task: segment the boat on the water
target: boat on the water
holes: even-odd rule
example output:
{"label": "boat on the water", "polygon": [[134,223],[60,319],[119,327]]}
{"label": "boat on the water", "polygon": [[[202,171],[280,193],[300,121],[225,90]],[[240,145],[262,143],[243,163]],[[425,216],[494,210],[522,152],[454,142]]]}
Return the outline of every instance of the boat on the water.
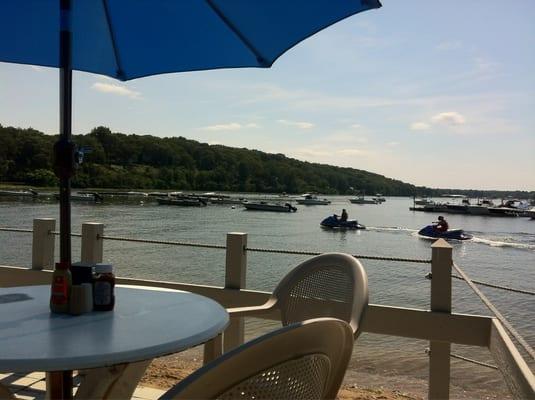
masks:
{"label": "boat on the water", "polygon": [[496,207],[488,208],[491,215],[497,216],[516,217],[520,217],[527,216],[526,212],[530,209],[529,202],[515,199],[510,199],[505,201],[502,200],[502,204]]}
{"label": "boat on the water", "polygon": [[535,220],[535,207],[532,207],[524,212],[526,216],[532,219],[533,220]]}
{"label": "boat on the water", "polygon": [[262,202],[249,202],[247,201],[242,203],[247,210],[261,211],[282,212],[296,212],[297,208],[289,203],[281,204],[271,203],[260,201]]}
{"label": "boat on the water", "polygon": [[174,198],[168,197],[166,198],[162,197],[160,198],[156,198],[158,204],[163,205],[183,206],[186,207],[202,207],[207,205],[206,199],[190,197]]}
{"label": "boat on the water", "polygon": [[35,192],[37,191],[30,189],[26,189],[28,190],[16,190],[18,191],[12,190],[0,190],[0,196],[7,196],[26,197],[37,197],[39,192]]}
{"label": "boat on the water", "polygon": [[489,208],[495,207],[494,203],[489,199],[481,199],[475,205],[473,204],[468,204],[467,207],[468,214],[477,215],[489,215]]}
{"label": "boat on the water", "polygon": [[432,239],[439,238],[461,240],[469,240],[473,238],[473,235],[467,234],[461,229],[454,229],[443,232],[436,229],[435,225],[429,225],[419,230],[418,234],[426,238],[434,238]]}
{"label": "boat on the water", "polygon": [[426,197],[423,197],[419,198],[415,198],[414,200],[414,204],[417,205],[424,205],[422,206],[429,205],[433,205],[434,203],[434,201]]}
{"label": "boat on the water", "polygon": [[[100,194],[92,192],[93,193],[86,192],[84,193],[74,193],[70,195],[70,200],[73,202],[87,202],[100,203],[103,201],[103,197]],[[57,200],[61,199],[59,193],[55,193],[53,197]]]}
{"label": "boat on the water", "polygon": [[373,199],[368,199],[363,196],[359,196],[354,198],[349,199],[349,201],[353,204],[380,204],[377,200]]}
{"label": "boat on the water", "polygon": [[324,228],[342,230],[366,229],[364,225],[359,224],[357,220],[352,220],[342,221],[338,217],[333,215],[328,217],[321,221],[320,226]]}
{"label": "boat on the water", "polygon": [[322,199],[317,197],[319,196],[312,194],[307,193],[302,195],[302,198],[296,200],[297,204],[308,205],[327,205],[331,204],[331,201],[324,198]]}
{"label": "boat on the water", "polygon": [[377,203],[382,203],[386,201],[386,199],[382,194],[378,193],[377,193],[373,199],[377,201]]}

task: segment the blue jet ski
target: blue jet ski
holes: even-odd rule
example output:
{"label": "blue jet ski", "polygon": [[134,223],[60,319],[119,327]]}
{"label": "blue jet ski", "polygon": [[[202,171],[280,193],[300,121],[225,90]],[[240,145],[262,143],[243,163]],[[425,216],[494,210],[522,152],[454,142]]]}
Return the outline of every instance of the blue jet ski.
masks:
{"label": "blue jet ski", "polygon": [[357,220],[352,220],[342,221],[338,218],[334,216],[329,216],[323,220],[320,224],[321,227],[332,229],[367,229],[364,225],[359,224]]}
{"label": "blue jet ski", "polygon": [[438,231],[435,227],[435,225],[428,225],[420,230],[418,233],[420,235],[429,238],[442,238],[446,239],[467,240],[472,239],[474,235],[467,234],[461,229],[449,230],[445,232]]}

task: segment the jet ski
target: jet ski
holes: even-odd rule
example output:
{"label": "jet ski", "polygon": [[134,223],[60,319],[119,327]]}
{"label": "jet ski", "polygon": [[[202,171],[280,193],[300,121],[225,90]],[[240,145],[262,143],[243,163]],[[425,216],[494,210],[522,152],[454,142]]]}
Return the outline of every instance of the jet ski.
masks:
{"label": "jet ski", "polygon": [[443,232],[437,230],[434,225],[428,225],[420,230],[418,233],[420,235],[429,238],[442,238],[446,239],[467,240],[472,239],[474,236],[466,233],[461,229],[450,230]]}
{"label": "jet ski", "polygon": [[334,216],[330,216],[321,221],[320,226],[331,229],[367,229],[364,225],[359,224],[357,220],[352,220],[342,221],[338,218]]}

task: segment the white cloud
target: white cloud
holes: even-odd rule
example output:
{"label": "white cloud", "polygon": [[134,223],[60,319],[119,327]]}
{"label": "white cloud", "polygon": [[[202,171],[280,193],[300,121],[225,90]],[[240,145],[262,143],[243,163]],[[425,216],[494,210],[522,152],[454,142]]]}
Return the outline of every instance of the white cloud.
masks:
{"label": "white cloud", "polygon": [[451,111],[449,112],[444,112],[434,115],[430,120],[435,124],[443,124],[452,126],[463,125],[466,123],[465,117],[457,112]]}
{"label": "white cloud", "polygon": [[308,122],[303,122],[284,120],[278,120],[277,122],[288,126],[292,126],[301,129],[309,129],[315,127],[315,124]]}
{"label": "white cloud", "polygon": [[235,122],[231,122],[231,123],[222,124],[218,124],[209,126],[206,126],[198,129],[209,131],[234,131],[239,130],[243,127],[242,126],[241,124]]}
{"label": "white cloud", "polygon": [[103,93],[107,93],[121,96],[125,96],[134,99],[141,99],[141,94],[126,87],[125,86],[113,83],[97,82],[92,85],[92,89]]}
{"label": "white cloud", "polygon": [[417,131],[421,131],[430,129],[431,125],[429,123],[418,121],[420,122],[414,122],[410,125],[410,129],[413,130]]}
{"label": "white cloud", "polygon": [[388,142],[387,145],[387,146],[391,147],[395,147],[400,145],[400,143],[396,141],[390,141],[392,142]]}
{"label": "white cloud", "polygon": [[197,129],[207,131],[235,131],[243,129],[252,129],[261,127],[258,124],[254,123],[241,124],[236,122],[229,122],[231,123],[226,123],[211,125],[199,128]]}
{"label": "white cloud", "polygon": [[360,124],[354,124],[350,126],[352,129],[358,129],[362,127]]}

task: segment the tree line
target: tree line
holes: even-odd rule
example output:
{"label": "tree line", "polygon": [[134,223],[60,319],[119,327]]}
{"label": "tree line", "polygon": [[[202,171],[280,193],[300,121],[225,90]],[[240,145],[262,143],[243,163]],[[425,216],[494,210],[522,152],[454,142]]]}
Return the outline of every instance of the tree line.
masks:
{"label": "tree line", "polygon": [[[388,196],[438,195],[454,189],[434,189],[416,186],[363,170],[299,161],[280,154],[271,154],[255,150],[217,145],[210,145],[181,137],[169,137],[163,138],[147,135],[115,133],[103,126],[92,129],[88,134],[73,135],[73,140],[79,147],[90,151],[84,153],[83,161],[72,180],[72,187],[77,188],[171,189],[176,190],[187,190],[288,193],[316,192],[330,194],[381,193]],[[4,127],[0,124],[0,181],[36,186],[57,186],[57,179],[53,171],[52,148],[58,136],[48,135],[31,128]],[[490,193],[482,191],[470,191],[474,197]],[[456,193],[468,192],[455,190]]]}

